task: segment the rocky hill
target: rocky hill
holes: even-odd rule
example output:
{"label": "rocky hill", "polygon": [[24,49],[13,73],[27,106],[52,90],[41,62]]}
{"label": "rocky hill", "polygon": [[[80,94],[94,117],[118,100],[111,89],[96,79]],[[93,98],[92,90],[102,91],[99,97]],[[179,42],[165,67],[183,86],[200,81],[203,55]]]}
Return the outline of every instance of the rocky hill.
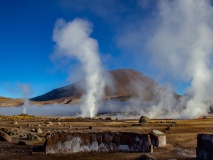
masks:
{"label": "rocky hill", "polygon": [[[109,72],[109,74],[111,78],[112,84],[106,86],[105,91],[106,99],[110,98],[115,98],[126,99],[133,96],[139,96],[145,100],[152,100],[154,97],[153,89],[157,84],[154,80],[137,71],[130,69],[120,69],[116,70],[113,70]],[[83,81],[82,81],[67,86],[55,89],[49,92],[37,97],[32,98],[31,101],[48,101],[58,99],[62,99],[64,102],[63,98],[67,98],[66,102],[72,99],[78,99],[82,96],[83,91],[81,86],[83,85]]]}

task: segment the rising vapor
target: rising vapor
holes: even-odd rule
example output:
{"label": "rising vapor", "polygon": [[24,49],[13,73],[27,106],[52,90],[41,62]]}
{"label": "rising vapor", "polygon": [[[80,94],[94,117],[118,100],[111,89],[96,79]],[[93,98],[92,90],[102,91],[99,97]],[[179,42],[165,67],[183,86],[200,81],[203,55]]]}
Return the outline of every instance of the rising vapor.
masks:
{"label": "rising vapor", "polygon": [[85,20],[81,19],[75,19],[70,22],[66,22],[62,19],[59,19],[56,23],[54,28],[53,39],[56,43],[56,54],[60,54],[67,57],[73,57],[80,61],[85,75],[85,85],[84,87],[85,91],[82,98],[81,113],[83,117],[94,117],[96,114],[101,104],[102,99],[104,95],[105,80],[103,77],[103,69],[101,65],[98,48],[98,42],[94,39],[90,37],[92,31],[92,27],[91,23]]}
{"label": "rising vapor", "polygon": [[29,98],[28,100],[30,93],[31,95],[32,91],[30,85],[26,84],[20,84],[19,87],[23,95],[24,101],[24,103],[22,107],[22,113],[25,114],[27,113],[27,111],[29,104]]}
{"label": "rising vapor", "polygon": [[163,71],[175,76],[179,79],[190,82],[190,86],[188,89],[186,94],[188,98],[185,97],[181,99],[179,105],[175,106],[176,111],[180,107],[184,106],[179,113],[182,118],[192,118],[207,114],[209,109],[210,104],[212,104],[213,90],[212,82],[213,80],[211,59],[213,55],[213,28],[212,30],[213,8],[208,0],[181,0],[169,1],[165,1],[160,1],[159,10],[159,14],[157,28],[155,33],[151,39],[149,45],[149,47],[153,54],[154,61],[161,69]]}

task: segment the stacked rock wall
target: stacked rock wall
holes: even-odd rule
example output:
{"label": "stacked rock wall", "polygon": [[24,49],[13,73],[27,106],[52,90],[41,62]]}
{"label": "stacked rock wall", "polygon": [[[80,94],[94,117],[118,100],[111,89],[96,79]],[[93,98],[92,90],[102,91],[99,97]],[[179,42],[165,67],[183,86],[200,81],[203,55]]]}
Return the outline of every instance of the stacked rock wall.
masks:
{"label": "stacked rock wall", "polygon": [[197,159],[202,160],[213,160],[213,134],[198,134],[197,137],[197,146],[196,151]]}
{"label": "stacked rock wall", "polygon": [[46,142],[45,142],[43,147],[46,154],[63,153],[87,152],[95,151],[106,152],[113,152],[117,151],[130,152],[152,152],[152,146],[150,142],[149,135],[147,134],[143,134],[128,132],[86,132],[68,133],[62,132],[64,133],[54,133],[48,136]]}
{"label": "stacked rock wall", "polygon": [[152,130],[152,132],[150,134],[151,144],[152,142],[153,147],[161,147],[166,145],[166,135],[162,132],[158,130]]}

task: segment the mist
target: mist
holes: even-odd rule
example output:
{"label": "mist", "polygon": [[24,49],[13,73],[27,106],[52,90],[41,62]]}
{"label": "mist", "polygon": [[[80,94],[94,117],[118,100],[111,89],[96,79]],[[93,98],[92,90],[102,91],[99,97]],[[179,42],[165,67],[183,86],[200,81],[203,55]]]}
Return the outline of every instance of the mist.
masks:
{"label": "mist", "polygon": [[213,89],[211,84],[212,80],[212,66],[211,61],[213,52],[213,33],[211,20],[213,17],[213,11],[209,1],[189,0],[179,0],[177,1],[162,1],[159,5],[159,23],[155,32],[149,43],[149,47],[152,52],[153,60],[158,67],[168,75],[173,76],[180,80],[183,80],[190,83],[189,87],[186,91],[186,95],[190,97],[187,101],[185,97],[178,102],[180,103],[176,108],[180,108],[180,104],[185,106],[179,113],[182,117],[192,118],[207,114],[211,103],[212,103]]}
{"label": "mist", "polygon": [[[40,106],[34,105],[28,105],[27,109],[27,113],[28,115],[41,116],[62,116],[60,117],[67,116],[79,116],[80,114],[80,110],[78,105],[65,105],[53,104],[51,105],[44,105]],[[23,113],[23,107],[21,106],[17,107],[1,107],[0,110],[0,115],[11,115],[9,116],[15,115],[19,115]]]}
{"label": "mist", "polygon": [[[209,109],[212,104],[213,90],[211,83],[213,80],[212,60],[213,56],[213,26],[212,22],[213,16],[213,8],[208,0],[176,0],[172,1],[168,0],[159,1],[155,16],[152,22],[153,26],[149,29],[145,29],[150,33],[146,40],[145,46],[147,50],[150,54],[150,60],[153,67],[158,69],[159,77],[170,79],[175,79],[176,82],[180,82],[188,83],[189,87],[185,91],[184,95],[178,97],[171,85],[157,86],[153,86],[153,92],[155,96],[155,100],[148,101],[144,101],[143,97],[146,92],[144,89],[143,85],[136,82],[134,87],[139,96],[129,100],[125,105],[130,107],[123,107],[123,112],[127,115],[133,111],[154,118],[181,118],[188,119],[208,115]],[[137,29],[131,32],[120,35],[120,43],[128,44],[128,46],[134,51],[135,46],[144,34],[144,29],[140,31],[140,26],[135,25]],[[138,55],[135,56],[139,58],[141,53],[138,50]],[[128,35],[134,34],[134,37]],[[114,105],[117,106],[118,102]],[[129,39],[130,36],[131,42]]]}
{"label": "mist", "polygon": [[[76,58],[80,62],[82,70],[84,74],[85,79],[85,83],[83,87],[84,93],[81,99],[82,99],[80,109],[81,107],[81,117],[94,117],[97,113],[99,107],[100,107],[104,94],[105,80],[103,76],[104,71],[100,60],[98,48],[98,42],[94,39],[90,37],[92,30],[92,24],[88,21],[81,19],[77,18],[72,21],[66,22],[62,19],[60,19],[56,22],[53,35],[53,39],[56,43],[55,49],[56,47],[55,53],[69,58]],[[78,71],[81,72],[81,70]]]}

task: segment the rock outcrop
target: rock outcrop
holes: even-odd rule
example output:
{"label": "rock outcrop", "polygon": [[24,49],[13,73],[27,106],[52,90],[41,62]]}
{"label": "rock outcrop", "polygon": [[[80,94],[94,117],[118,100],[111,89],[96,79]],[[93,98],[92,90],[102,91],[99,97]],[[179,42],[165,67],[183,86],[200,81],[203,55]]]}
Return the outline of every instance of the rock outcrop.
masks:
{"label": "rock outcrop", "polygon": [[197,146],[196,151],[197,159],[202,160],[213,160],[213,134],[198,134],[197,137]]}
{"label": "rock outcrop", "polygon": [[144,134],[128,132],[83,132],[69,133],[64,132],[60,133],[54,133],[50,135],[46,136],[46,141],[43,146],[45,154],[64,153],[86,152],[96,151],[95,152],[101,151],[102,152],[113,152],[117,151],[126,152],[152,152],[152,146],[150,142],[149,136],[148,134]]}
{"label": "rock outcrop", "polygon": [[10,136],[5,132],[1,129],[0,132],[0,140],[7,141],[7,142],[11,142],[12,140]]}

